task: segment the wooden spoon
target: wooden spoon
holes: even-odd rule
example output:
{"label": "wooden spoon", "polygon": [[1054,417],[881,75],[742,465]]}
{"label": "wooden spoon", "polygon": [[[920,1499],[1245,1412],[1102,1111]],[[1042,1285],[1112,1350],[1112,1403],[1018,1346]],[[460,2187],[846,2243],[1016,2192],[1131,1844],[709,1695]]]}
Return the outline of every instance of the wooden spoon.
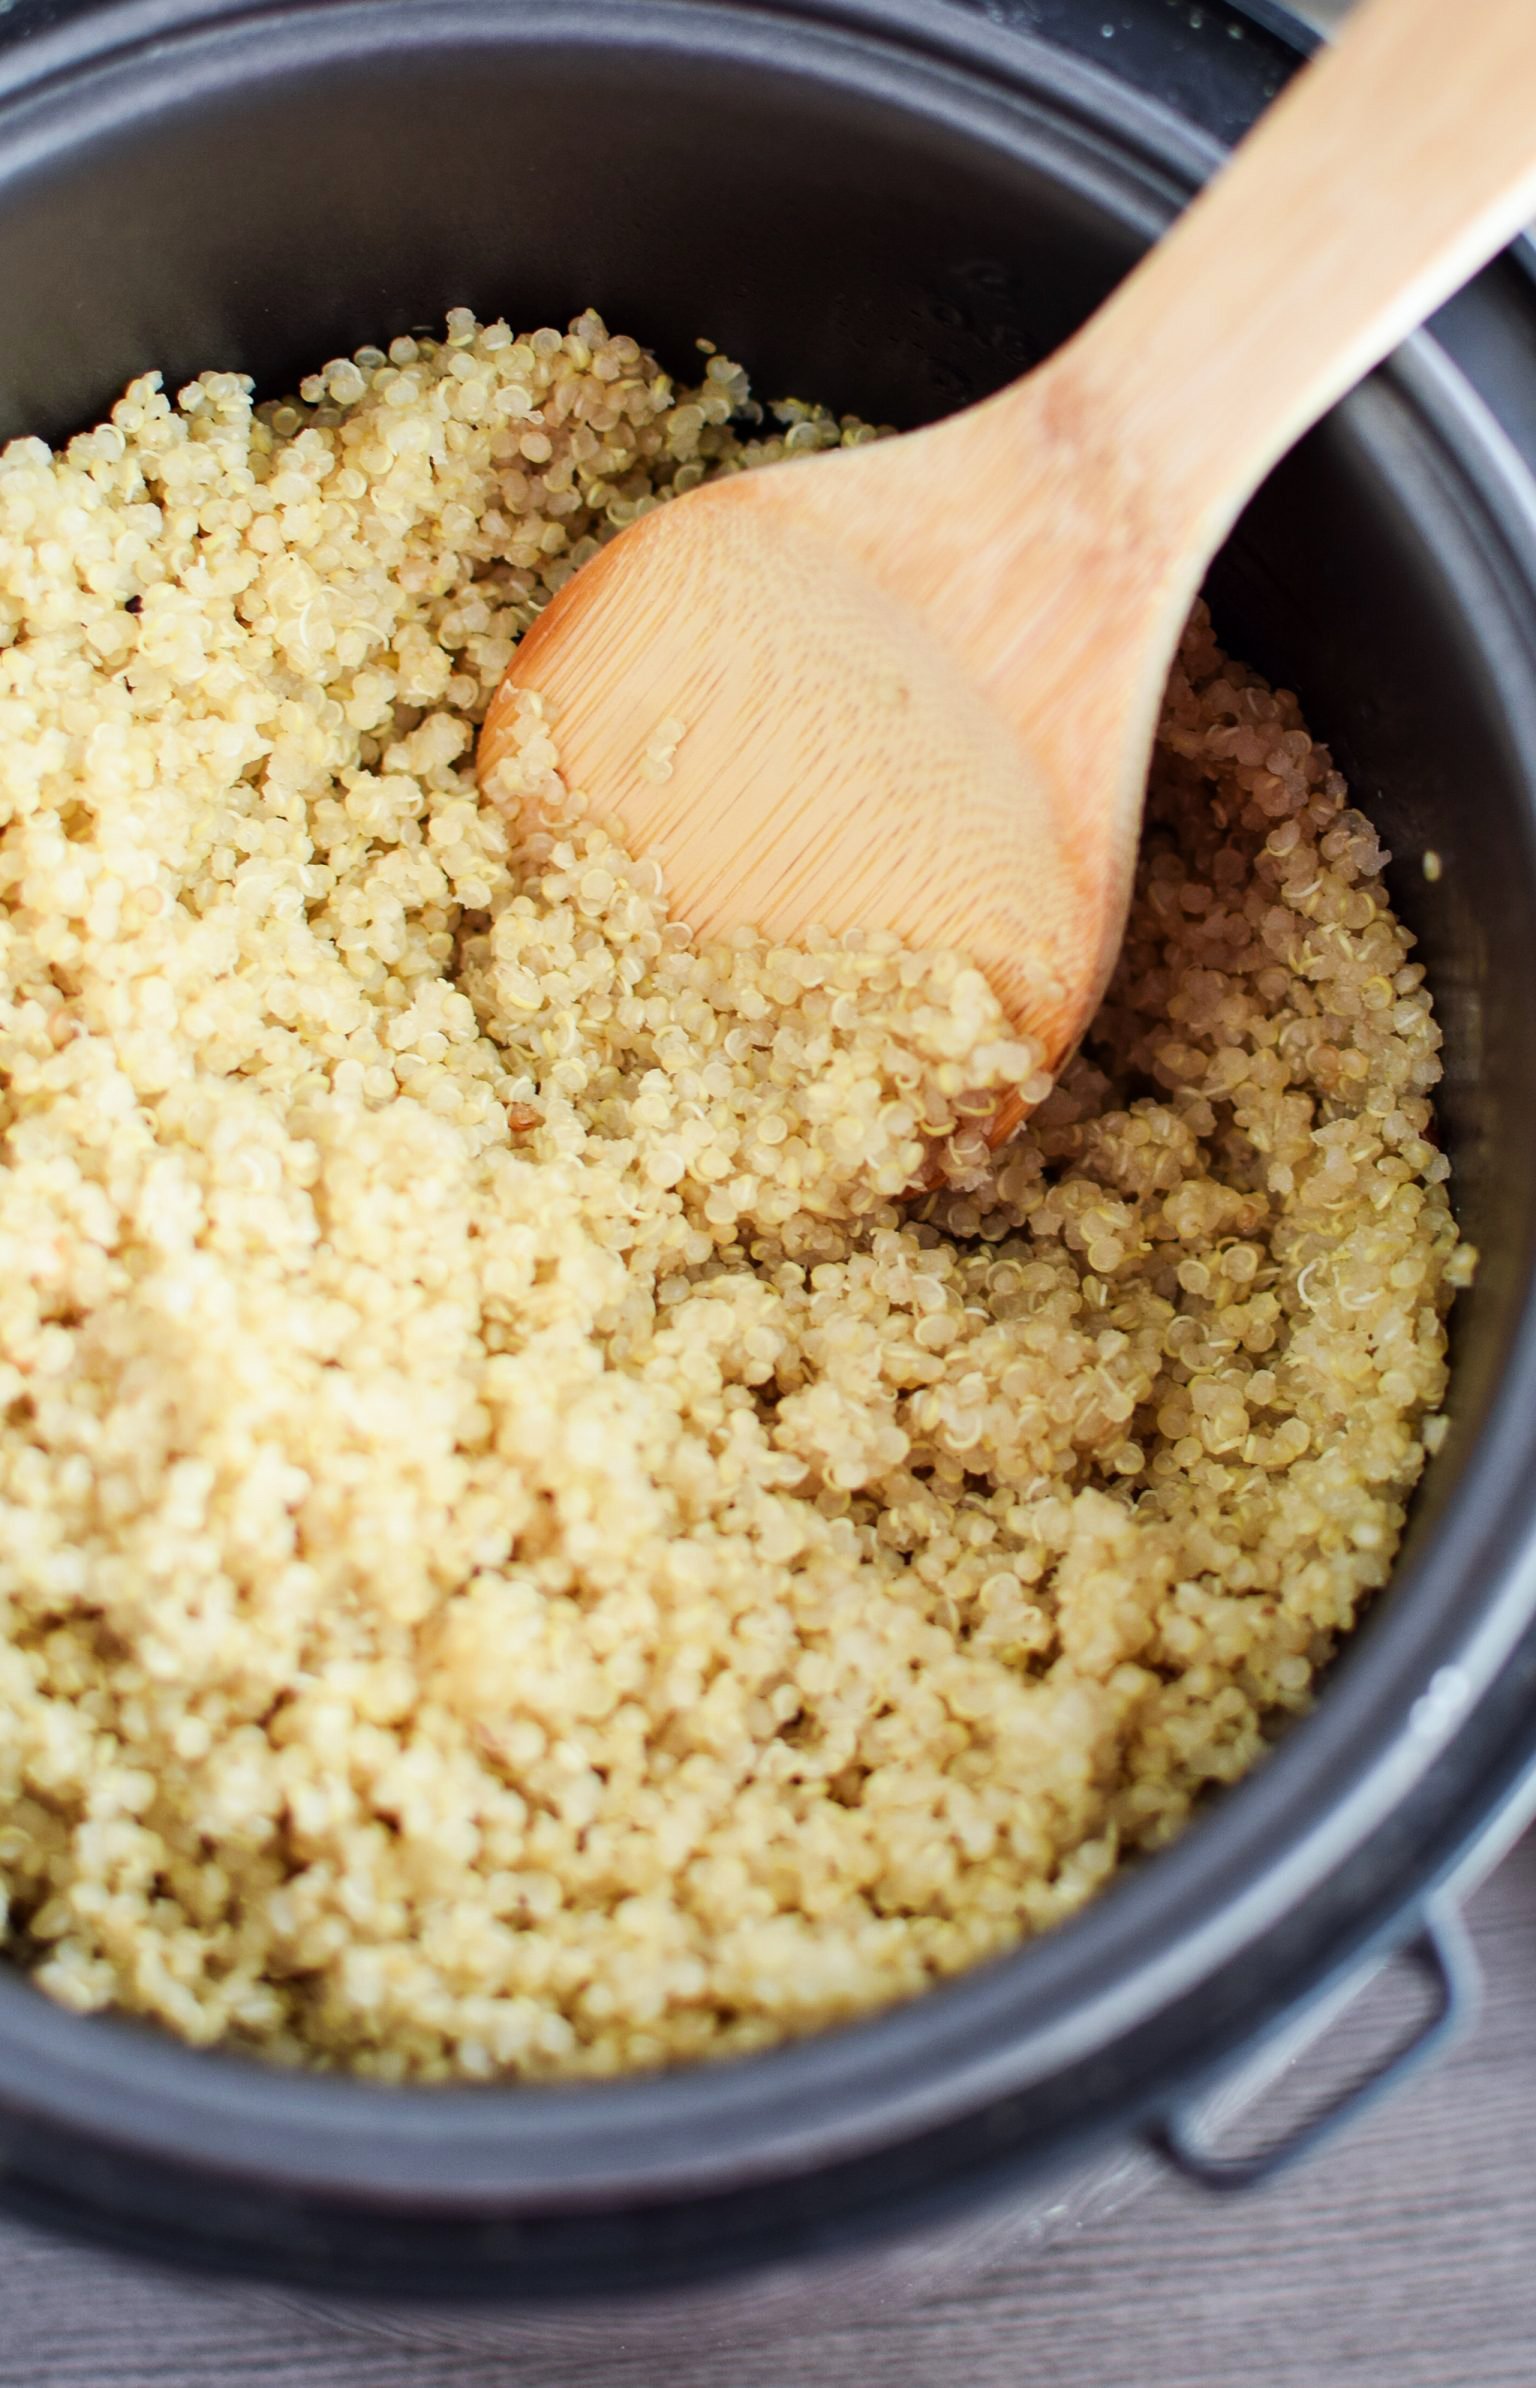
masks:
{"label": "wooden spoon", "polygon": [[[1336,46],[1299,74],[1229,165],[1080,333],[1039,370],[950,420],[896,439],[714,481],[641,517],[572,578],[521,641],[480,739],[482,779],[505,753],[517,691],[541,691],[566,779],[664,869],[673,914],[707,935],[749,924],[786,941],[810,929],[889,928],[913,945],[964,948],[1054,1069],[1073,1049],[1101,997],[1123,933],[1152,734],[1169,663],[1206,566],[1246,501],[1287,447],[1536,212],[1536,0],[1367,0]],[[1016,1101],[994,1121],[994,1139],[1018,1122]]]}

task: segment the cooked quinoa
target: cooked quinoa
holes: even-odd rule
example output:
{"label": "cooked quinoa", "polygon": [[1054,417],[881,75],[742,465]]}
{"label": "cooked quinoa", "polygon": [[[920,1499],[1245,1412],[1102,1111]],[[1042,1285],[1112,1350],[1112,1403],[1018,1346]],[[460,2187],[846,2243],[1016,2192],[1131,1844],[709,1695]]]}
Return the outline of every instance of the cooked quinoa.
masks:
{"label": "cooked quinoa", "polygon": [[[685,390],[593,316],[522,338],[455,313],[446,334],[332,363],[278,407],[213,372],[168,401],[152,376],[60,455],[29,439],[0,462],[0,1941],[59,2000],[143,2011],[188,2037],[387,2076],[602,2073],[748,2048],[905,1996],[1062,1918],[1254,1763],[1389,1569],[1411,1489],[1443,1426],[1445,1308],[1465,1274],[1430,1116],[1440,1045],[1421,971],[1381,889],[1382,848],[1296,709],[1192,626],[1168,693],[1129,941],[1091,1041],[1015,1143],[989,1160],[977,1127],[991,1091],[1036,1072],[973,968],[872,937],[788,952],[747,936],[701,947],[668,921],[656,867],[625,856],[565,789],[535,704],[498,805],[476,792],[473,734],[521,628],[613,525],[703,476],[872,435],[804,405],[763,415],[726,359]],[[947,1190],[906,1197],[937,1149]]]}

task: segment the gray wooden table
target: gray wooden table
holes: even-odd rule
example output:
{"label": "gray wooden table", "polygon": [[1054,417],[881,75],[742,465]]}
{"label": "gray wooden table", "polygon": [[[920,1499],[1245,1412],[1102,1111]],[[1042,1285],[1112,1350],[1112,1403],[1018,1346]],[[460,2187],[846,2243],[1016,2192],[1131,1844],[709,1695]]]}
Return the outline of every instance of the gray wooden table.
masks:
{"label": "gray wooden table", "polygon": [[[1373,2388],[1536,2388],[1536,1834],[1523,1842],[1473,1902],[1471,1920],[1487,1978],[1487,2004],[1477,2034],[1303,2171],[1250,2198],[1214,2201],[1169,2182],[1117,2219],[1027,2262],[1000,2268],[951,2301],[867,2325],[726,2350],[703,2341],[679,2364],[613,2347],[608,2361],[482,2361],[369,2342],[0,2225],[0,2388],[406,2388],[892,2388]],[[1381,2016],[1358,2015],[1342,2026],[1345,2038],[1380,2029]]]}

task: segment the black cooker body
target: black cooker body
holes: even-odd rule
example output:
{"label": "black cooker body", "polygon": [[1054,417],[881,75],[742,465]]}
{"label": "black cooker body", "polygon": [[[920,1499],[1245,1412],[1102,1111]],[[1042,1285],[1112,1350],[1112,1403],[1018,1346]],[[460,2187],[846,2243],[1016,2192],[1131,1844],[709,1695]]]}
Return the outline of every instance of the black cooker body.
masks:
{"label": "black cooker body", "polygon": [[[1424,1904],[1524,1789],[1536,1682],[1536,1321],[1536,501],[1536,289],[1516,259],[1502,261],[1287,461],[1244,519],[1211,582],[1219,622],[1235,649],[1299,688],[1398,856],[1393,889],[1433,971],[1448,1039],[1444,1117],[1464,1223],[1485,1259],[1457,1318],[1455,1430],[1427,1479],[1396,1581],[1336,1668],[1316,1713],[1181,1842],[1058,1933],[890,2015],[746,2062],[601,2088],[408,2091],[277,2073],[112,2019],[69,2016],[0,1968],[0,2195],[35,2217],[193,2263],[393,2296],[528,2299],[630,2295],[833,2250],[1035,2184],[1180,2112],[1187,2090],[1355,1964],[1417,1933]],[[983,11],[942,0],[333,0],[262,8],[168,0],[89,8],[17,2],[0,45],[0,431],[62,435],[94,419],[134,372],[243,366],[269,388],[364,340],[439,321],[449,305],[555,320],[590,302],[682,363],[702,333],[744,358],[763,390],[801,390],[898,424],[934,418],[1047,354],[1111,287],[1295,65],[1275,8],[1177,10],[1162,0],[1003,0]]]}

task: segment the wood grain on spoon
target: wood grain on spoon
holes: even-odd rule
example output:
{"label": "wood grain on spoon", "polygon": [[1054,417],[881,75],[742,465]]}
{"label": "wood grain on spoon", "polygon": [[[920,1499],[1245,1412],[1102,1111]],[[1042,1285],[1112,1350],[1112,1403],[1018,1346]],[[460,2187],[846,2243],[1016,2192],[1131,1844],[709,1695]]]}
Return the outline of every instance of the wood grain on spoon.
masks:
{"label": "wood grain on spoon", "polygon": [[1123,933],[1156,709],[1180,631],[1211,556],[1262,478],[1305,429],[1536,213],[1536,0],[1368,0],[1336,47],[1299,75],[1229,165],[1084,329],[1042,368],[951,420],[900,438],[714,481],[642,517],[572,578],[522,640],[481,735],[483,780],[506,751],[518,690],[541,693],[567,780],[665,870],[671,911],[706,936],[749,925],[789,942],[810,930],[892,929],[914,946],[963,948],[1055,1069],[1074,1047],[1102,995]]}

